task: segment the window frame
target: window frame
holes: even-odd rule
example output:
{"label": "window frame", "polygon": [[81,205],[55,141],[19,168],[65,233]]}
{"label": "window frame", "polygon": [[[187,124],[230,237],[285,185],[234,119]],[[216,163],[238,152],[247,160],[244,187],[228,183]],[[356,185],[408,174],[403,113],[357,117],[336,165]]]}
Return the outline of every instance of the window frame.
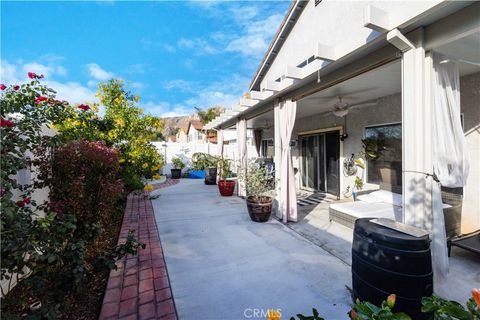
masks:
{"label": "window frame", "polygon": [[[398,125],[400,125],[402,132],[401,140],[402,154],[401,162],[402,164],[402,171],[403,169],[403,126],[401,121],[397,121],[393,122],[390,122],[374,124],[365,125],[363,128],[363,132],[362,139],[366,139],[366,131],[368,128],[383,127]],[[379,185],[378,183],[372,182],[369,181],[369,170],[368,161],[370,160],[364,159],[365,161],[365,183],[373,185]],[[401,181],[402,185],[403,181]],[[363,146],[362,149],[363,151]]]}

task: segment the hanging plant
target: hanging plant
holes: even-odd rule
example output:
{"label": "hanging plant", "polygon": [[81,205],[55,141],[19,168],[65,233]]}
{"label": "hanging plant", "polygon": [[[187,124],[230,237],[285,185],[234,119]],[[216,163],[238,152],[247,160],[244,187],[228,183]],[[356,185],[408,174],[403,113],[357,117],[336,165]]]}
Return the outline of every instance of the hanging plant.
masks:
{"label": "hanging plant", "polygon": [[362,142],[363,150],[363,154],[367,160],[378,160],[382,154],[382,152],[386,150],[386,148],[384,144],[378,140],[370,138],[366,138],[361,140]]}

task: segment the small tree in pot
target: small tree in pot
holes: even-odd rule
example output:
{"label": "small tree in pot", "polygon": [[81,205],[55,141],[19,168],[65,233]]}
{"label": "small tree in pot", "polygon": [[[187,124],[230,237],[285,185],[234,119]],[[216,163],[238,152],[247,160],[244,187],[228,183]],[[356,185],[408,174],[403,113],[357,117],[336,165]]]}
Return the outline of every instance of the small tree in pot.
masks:
{"label": "small tree in pot", "polygon": [[226,180],[232,176],[231,166],[231,162],[229,159],[221,158],[218,162],[219,174],[220,178],[218,183],[219,191],[222,196],[232,196],[234,191],[236,182],[231,180]]}
{"label": "small tree in pot", "polygon": [[171,178],[174,179],[180,179],[182,170],[185,166],[185,164],[179,157],[175,157],[171,160],[174,167],[175,168],[171,169]]}
{"label": "small tree in pot", "polygon": [[245,184],[247,196],[247,200],[246,200],[248,212],[251,219],[256,222],[264,222],[268,221],[272,210],[272,198],[271,196],[275,186],[275,178],[269,174],[266,168],[252,161],[249,161],[246,172],[241,169],[239,173],[239,179]]}
{"label": "small tree in pot", "polygon": [[216,157],[206,153],[199,152],[192,155],[193,170],[200,170],[204,171],[205,184],[212,185],[216,184],[217,171],[218,157]]}

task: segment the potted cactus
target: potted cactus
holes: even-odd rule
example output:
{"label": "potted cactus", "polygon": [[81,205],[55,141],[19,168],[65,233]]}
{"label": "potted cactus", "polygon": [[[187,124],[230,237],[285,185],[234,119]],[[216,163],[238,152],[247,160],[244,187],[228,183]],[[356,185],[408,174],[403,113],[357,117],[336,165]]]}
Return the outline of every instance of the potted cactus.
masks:
{"label": "potted cactus", "polygon": [[175,157],[171,160],[174,167],[174,168],[171,169],[171,178],[174,179],[180,179],[181,177],[182,170],[185,166],[185,163],[179,157]]}
{"label": "potted cactus", "polygon": [[223,196],[232,196],[234,191],[236,182],[232,180],[226,180],[232,176],[231,166],[231,162],[229,159],[221,158],[222,159],[218,160],[219,176],[218,186],[220,194]]}
{"label": "potted cactus", "polygon": [[267,169],[259,164],[252,161],[249,161],[246,172],[240,169],[239,176],[240,181],[245,184],[247,197],[246,202],[249,215],[252,221],[259,222],[264,222],[268,221],[272,210],[272,194],[275,187],[275,178],[268,173]]}

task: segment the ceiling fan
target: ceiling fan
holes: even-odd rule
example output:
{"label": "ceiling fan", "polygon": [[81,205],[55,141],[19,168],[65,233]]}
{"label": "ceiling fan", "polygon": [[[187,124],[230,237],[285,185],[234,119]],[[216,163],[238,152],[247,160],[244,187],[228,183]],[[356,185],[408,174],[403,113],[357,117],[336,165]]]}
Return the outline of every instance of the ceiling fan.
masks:
{"label": "ceiling fan", "polygon": [[338,100],[333,106],[333,110],[326,112],[325,115],[329,115],[332,114],[336,116],[337,117],[344,117],[348,114],[351,109],[357,108],[377,105],[377,103],[375,102],[371,102],[356,104],[351,104],[347,103],[343,100],[341,96],[337,96]]}

